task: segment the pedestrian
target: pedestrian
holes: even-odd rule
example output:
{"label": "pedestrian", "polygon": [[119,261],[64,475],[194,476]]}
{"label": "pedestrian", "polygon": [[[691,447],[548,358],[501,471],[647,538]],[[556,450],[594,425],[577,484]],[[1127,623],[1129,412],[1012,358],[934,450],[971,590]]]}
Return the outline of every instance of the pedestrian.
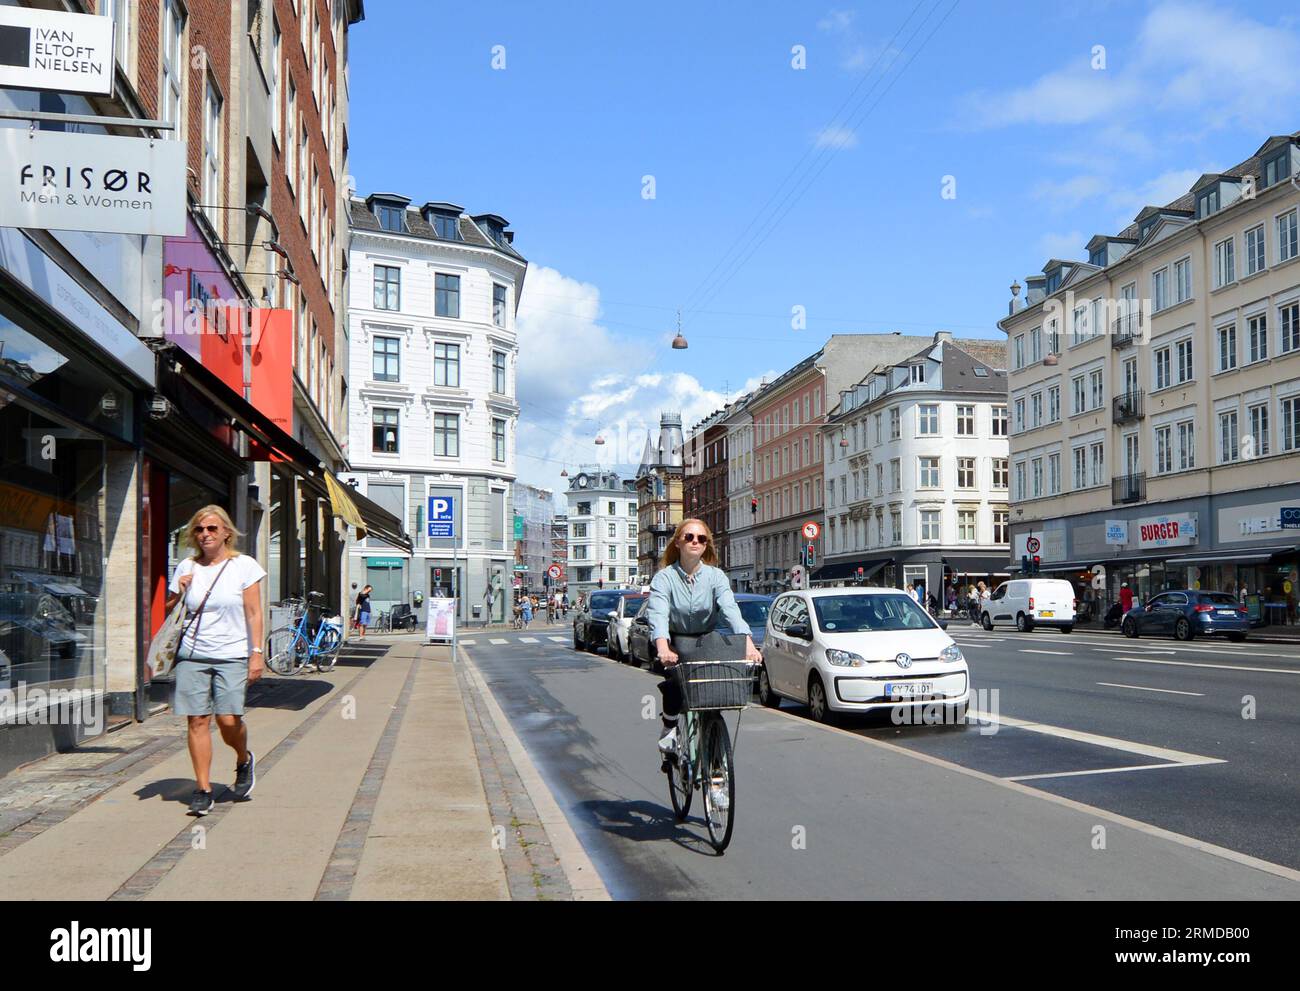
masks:
{"label": "pedestrian", "polygon": [[908,583],[906,587],[907,593],[912,600],[919,603],[917,591],[913,583]]}
{"label": "pedestrian", "polygon": [[356,625],[360,632],[359,639],[365,638],[367,628],[371,620],[371,603],[370,598],[373,586],[366,584],[357,596],[355,603]]}
{"label": "pedestrian", "polygon": [[1121,614],[1126,614],[1133,608],[1133,593],[1127,582],[1123,582],[1119,593],[1121,610]]}
{"label": "pedestrian", "polygon": [[531,596],[524,596],[521,603],[522,613],[522,626],[526,629],[532,621],[534,604]]}
{"label": "pedestrian", "polygon": [[243,718],[247,685],[256,682],[264,671],[264,635],[260,584],[267,574],[253,557],[241,554],[235,545],[239,534],[225,509],[212,504],[195,512],[182,538],[194,554],[181,561],[170,583],[166,609],[169,613],[183,595],[190,616],[177,648],[174,712],[187,717],[187,743],[197,783],[189,804],[189,815],[206,816],[214,806],[210,777],[212,754],[211,718],[215,715],[223,741],[235,751],[237,762],[231,795],[238,800],[248,800],[255,785],[255,755],[248,747],[248,732]]}
{"label": "pedestrian", "polygon": [[564,618],[567,618],[567,614],[570,609],[570,603],[566,591],[562,596],[561,602],[562,614]]}
{"label": "pedestrian", "polygon": [[554,624],[556,617],[556,604],[554,596],[548,594],[546,597],[547,621],[548,625]]}
{"label": "pedestrian", "polygon": [[1248,593],[1247,585],[1243,582],[1240,587],[1238,594],[1238,599],[1241,604],[1245,604]]}

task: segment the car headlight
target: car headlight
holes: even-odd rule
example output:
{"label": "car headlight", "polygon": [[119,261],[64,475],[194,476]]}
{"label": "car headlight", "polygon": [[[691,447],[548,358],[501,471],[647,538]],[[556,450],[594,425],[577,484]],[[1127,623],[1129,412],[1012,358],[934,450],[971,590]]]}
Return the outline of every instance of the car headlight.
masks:
{"label": "car headlight", "polygon": [[854,667],[866,666],[866,660],[858,654],[838,649],[828,649],[826,651],[826,658],[829,663],[835,666]]}
{"label": "car headlight", "polygon": [[954,643],[942,649],[939,656],[941,661],[946,662],[952,662],[963,661],[964,657],[959,647]]}

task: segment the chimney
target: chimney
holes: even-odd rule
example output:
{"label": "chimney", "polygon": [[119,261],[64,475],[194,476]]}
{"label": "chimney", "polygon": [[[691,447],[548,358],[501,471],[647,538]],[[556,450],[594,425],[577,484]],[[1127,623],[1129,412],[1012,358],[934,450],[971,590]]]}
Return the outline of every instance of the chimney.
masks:
{"label": "chimney", "polygon": [[950,343],[953,339],[952,333],[947,331],[939,331],[934,334],[933,340],[935,344],[946,341]]}

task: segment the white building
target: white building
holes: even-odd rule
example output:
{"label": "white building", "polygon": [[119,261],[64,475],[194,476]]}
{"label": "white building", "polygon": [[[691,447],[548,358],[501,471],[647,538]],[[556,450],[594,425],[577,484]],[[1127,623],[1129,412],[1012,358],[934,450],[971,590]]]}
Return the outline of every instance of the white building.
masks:
{"label": "white building", "polygon": [[569,479],[568,502],[568,540],[567,581],[570,600],[574,602],[579,594],[599,588],[619,587],[637,574],[638,510],[634,479],[623,480],[616,474],[596,466],[581,469]]}
{"label": "white building", "polygon": [[[405,556],[371,537],[353,548],[353,573],[376,587],[371,600],[379,611],[414,594],[460,594],[460,621],[481,620],[492,587],[491,620],[504,621],[514,554],[510,488],[515,478],[515,428],[519,410],[515,395],[517,346],[515,315],[528,263],[513,247],[506,220],[490,213],[469,217],[455,204],[431,202],[416,210],[405,197],[385,192],[351,201],[350,294],[350,458],[358,489],[403,520],[416,541],[413,553]],[[454,516],[455,537],[431,536],[429,512],[449,505]]]}
{"label": "white building", "polygon": [[947,579],[963,583],[1005,574],[1008,544],[1006,381],[1004,345],[994,341],[954,340],[941,331],[930,347],[897,364],[879,366],[841,396],[823,428],[826,527],[821,539],[826,562],[811,574],[815,584],[857,581],[896,587],[919,583],[938,596]]}
{"label": "white building", "polygon": [[726,570],[734,591],[749,591],[755,579],[755,542],[753,532],[755,517],[752,508],[754,497],[753,475],[754,471],[753,416],[749,409],[750,393],[735,402],[722,424],[727,428],[728,447],[727,491],[728,499],[728,527],[729,551]]}

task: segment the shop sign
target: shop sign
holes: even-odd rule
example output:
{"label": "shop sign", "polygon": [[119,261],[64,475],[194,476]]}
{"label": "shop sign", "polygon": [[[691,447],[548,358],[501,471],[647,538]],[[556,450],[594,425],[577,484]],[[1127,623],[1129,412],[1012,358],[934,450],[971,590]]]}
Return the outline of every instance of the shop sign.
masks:
{"label": "shop sign", "polygon": [[[186,219],[184,237],[163,239],[163,296],[152,303],[153,330],[186,352],[219,378],[237,395],[244,396],[244,303],[229,280],[222,272],[222,266],[193,220]],[[291,404],[292,398],[291,379],[285,379],[277,385],[282,389],[287,387]]]}
{"label": "shop sign", "polygon": [[1105,541],[1107,545],[1125,546],[1128,541],[1128,520],[1107,520]]}
{"label": "shop sign", "polygon": [[1281,507],[1279,519],[1281,529],[1300,529],[1300,507]]}
{"label": "shop sign", "polygon": [[293,391],[292,373],[294,356],[293,327],[293,312],[286,309],[255,309],[250,312],[250,385],[249,400],[254,407],[288,435],[293,436]]}
{"label": "shop sign", "polygon": [[0,86],[102,95],[113,93],[115,57],[113,19],[105,16],[6,6],[0,8]]}
{"label": "shop sign", "polygon": [[402,568],[405,559],[389,557],[382,558],[368,557],[366,563],[368,568]]}
{"label": "shop sign", "polygon": [[436,597],[429,600],[426,619],[426,636],[429,641],[444,640],[450,641],[454,637],[456,614],[456,604],[458,600],[450,597]]}
{"label": "shop sign", "polygon": [[46,230],[74,230],[129,234],[183,236],[186,232],[186,144],[180,141],[92,134],[8,128],[0,129],[0,226]]}
{"label": "shop sign", "polygon": [[514,517],[514,539],[520,541],[524,540],[524,521],[521,515],[516,514]]}
{"label": "shop sign", "polygon": [[1197,541],[1197,514],[1173,514],[1173,515],[1145,518],[1135,521],[1138,535],[1138,547],[1142,549],[1161,547],[1190,545]]}

